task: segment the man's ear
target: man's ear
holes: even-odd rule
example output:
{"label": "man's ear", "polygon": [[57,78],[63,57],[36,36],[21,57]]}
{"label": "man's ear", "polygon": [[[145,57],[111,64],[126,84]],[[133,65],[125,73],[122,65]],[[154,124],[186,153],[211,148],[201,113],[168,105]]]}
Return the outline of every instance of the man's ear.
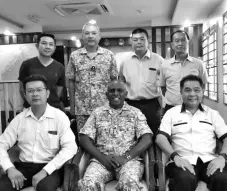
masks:
{"label": "man's ear", "polygon": [[47,99],[48,99],[50,94],[50,90],[48,88],[47,90]]}
{"label": "man's ear", "polygon": [[39,47],[39,43],[36,43],[35,45],[38,50]]}

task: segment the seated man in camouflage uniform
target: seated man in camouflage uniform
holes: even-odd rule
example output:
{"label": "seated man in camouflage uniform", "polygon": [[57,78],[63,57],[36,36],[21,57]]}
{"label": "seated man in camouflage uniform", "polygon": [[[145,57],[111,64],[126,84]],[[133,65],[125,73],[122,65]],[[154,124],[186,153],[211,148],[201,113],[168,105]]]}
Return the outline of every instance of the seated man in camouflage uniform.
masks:
{"label": "seated man in camouflage uniform", "polygon": [[106,95],[109,102],[105,105],[94,110],[82,129],[80,131],[80,144],[93,158],[86,170],[84,177],[79,181],[78,185],[80,190],[101,190],[104,186],[105,183],[111,180],[115,177],[118,181],[116,188],[117,190],[138,191],[142,186],[140,182],[143,175],[144,169],[144,165],[140,156],[152,143],[152,132],[147,124],[145,116],[137,108],[130,106],[124,101],[127,94],[125,83],[119,80],[115,80],[109,83]]}

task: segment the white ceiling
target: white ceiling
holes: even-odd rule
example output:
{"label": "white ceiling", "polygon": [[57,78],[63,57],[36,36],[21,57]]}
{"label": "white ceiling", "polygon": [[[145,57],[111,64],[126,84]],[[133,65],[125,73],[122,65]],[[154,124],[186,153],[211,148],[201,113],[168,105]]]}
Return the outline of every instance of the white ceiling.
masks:
{"label": "white ceiling", "polygon": [[[190,20],[194,24],[203,22],[211,12],[223,0],[69,0],[71,1],[65,0],[0,0],[0,32],[1,34],[7,28],[13,32],[34,32],[40,30],[55,33],[65,33],[63,34],[80,31],[84,23],[91,19],[95,19],[102,30],[107,31],[115,30],[120,28],[145,27],[151,26],[174,25],[183,24],[186,19]],[[85,2],[89,2],[103,4],[109,9],[110,14],[95,16],[97,15],[75,15],[62,17],[54,11],[54,7],[59,4],[70,2],[72,3]],[[28,19],[28,14],[36,17],[38,21],[36,24]],[[5,19],[1,19],[2,16]]]}

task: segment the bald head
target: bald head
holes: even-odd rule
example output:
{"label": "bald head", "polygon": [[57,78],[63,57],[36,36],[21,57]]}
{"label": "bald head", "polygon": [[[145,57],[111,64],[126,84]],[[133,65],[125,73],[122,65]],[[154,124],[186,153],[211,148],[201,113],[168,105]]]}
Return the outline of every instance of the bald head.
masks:
{"label": "bald head", "polygon": [[108,83],[107,90],[108,91],[112,86],[117,84],[118,85],[121,87],[122,87],[122,90],[123,88],[126,92],[126,86],[125,82],[120,79],[115,79],[113,80]]}

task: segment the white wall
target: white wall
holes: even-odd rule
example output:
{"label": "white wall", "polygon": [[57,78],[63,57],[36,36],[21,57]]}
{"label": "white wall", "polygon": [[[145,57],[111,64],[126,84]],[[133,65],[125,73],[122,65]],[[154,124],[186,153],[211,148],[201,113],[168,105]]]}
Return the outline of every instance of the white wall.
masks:
{"label": "white wall", "polygon": [[226,124],[227,122],[227,105],[224,104],[223,95],[223,70],[222,63],[223,55],[222,51],[223,47],[222,33],[223,29],[223,15],[227,10],[227,0],[223,0],[218,6],[215,10],[213,10],[207,19],[203,26],[203,32],[207,30],[210,27],[217,22],[218,22],[218,32],[217,39],[218,47],[217,45],[218,51],[217,49],[218,53],[218,102],[216,102],[206,98],[204,99],[204,103],[214,109],[219,111],[221,115],[225,120]]}

